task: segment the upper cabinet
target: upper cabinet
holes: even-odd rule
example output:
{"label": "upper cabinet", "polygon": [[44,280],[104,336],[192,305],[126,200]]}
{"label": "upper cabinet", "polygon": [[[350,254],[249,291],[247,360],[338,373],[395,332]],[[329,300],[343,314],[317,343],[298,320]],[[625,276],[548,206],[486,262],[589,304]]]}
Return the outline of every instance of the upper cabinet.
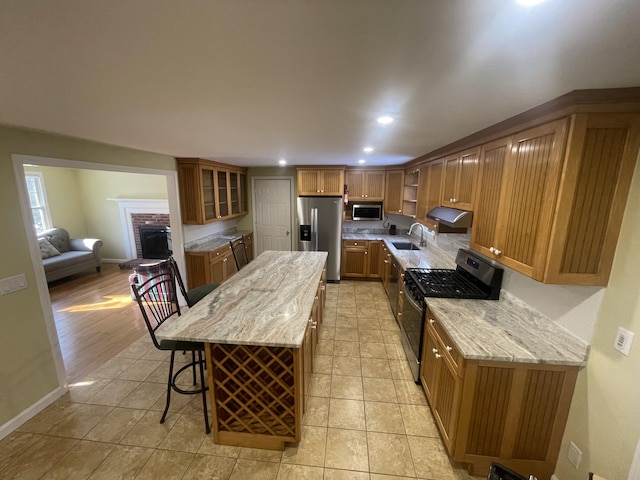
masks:
{"label": "upper cabinet", "polygon": [[345,183],[349,191],[349,199],[354,202],[359,200],[366,201],[383,201],[385,192],[385,170],[353,169],[355,170],[347,170],[345,174]]}
{"label": "upper cabinet", "polygon": [[416,211],[416,219],[432,230],[438,230],[438,223],[426,219],[427,213],[436,207],[440,206],[442,185],[442,181],[444,170],[444,166],[443,159],[439,159],[420,166],[418,181],[418,191]]}
{"label": "upper cabinet", "polygon": [[344,168],[300,168],[297,170],[298,192],[298,196],[342,196],[344,192]]}
{"label": "upper cabinet", "polygon": [[402,215],[404,184],[404,170],[391,170],[386,172],[386,179],[384,203],[384,212],[389,214]]}
{"label": "upper cabinet", "polygon": [[443,180],[441,205],[466,210],[473,210],[473,203],[479,154],[479,146],[451,155],[444,158],[444,176]]}
{"label": "upper cabinet", "polygon": [[541,282],[588,285],[607,285],[634,167],[640,145],[640,124],[638,115],[579,113],[482,145],[479,161],[478,187],[475,199],[474,226],[472,230],[471,248]]}
{"label": "upper cabinet", "polygon": [[205,224],[247,214],[246,197],[246,185],[247,177],[245,168],[227,165],[207,160],[194,158],[178,158],[178,177],[180,193],[180,201],[182,220],[184,224]]}

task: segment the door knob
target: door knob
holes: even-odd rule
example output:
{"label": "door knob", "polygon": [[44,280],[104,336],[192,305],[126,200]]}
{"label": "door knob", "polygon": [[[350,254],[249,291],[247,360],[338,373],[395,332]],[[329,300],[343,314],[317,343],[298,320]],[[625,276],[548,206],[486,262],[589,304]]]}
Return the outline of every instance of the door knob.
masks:
{"label": "door knob", "polygon": [[287,230],[286,232],[286,236],[289,236],[290,232],[290,231]]}

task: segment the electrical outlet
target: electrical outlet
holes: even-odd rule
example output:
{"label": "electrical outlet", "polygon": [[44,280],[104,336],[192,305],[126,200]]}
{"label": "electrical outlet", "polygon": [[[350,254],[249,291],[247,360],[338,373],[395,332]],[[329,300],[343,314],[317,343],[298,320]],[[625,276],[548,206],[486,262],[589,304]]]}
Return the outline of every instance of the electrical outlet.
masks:
{"label": "electrical outlet", "polygon": [[631,347],[634,337],[634,333],[619,326],[614,344],[614,348],[622,353],[627,356],[629,356]]}
{"label": "electrical outlet", "polygon": [[577,469],[581,461],[582,453],[580,449],[572,442],[570,442],[568,450],[567,456],[572,465]]}

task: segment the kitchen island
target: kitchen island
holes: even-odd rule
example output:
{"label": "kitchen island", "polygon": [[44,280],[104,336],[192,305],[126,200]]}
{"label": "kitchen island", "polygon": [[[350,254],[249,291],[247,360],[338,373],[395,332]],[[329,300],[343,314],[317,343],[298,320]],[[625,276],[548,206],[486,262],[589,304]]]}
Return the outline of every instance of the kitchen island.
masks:
{"label": "kitchen island", "polygon": [[161,326],[155,333],[160,340],[185,340],[205,343],[214,439],[217,444],[274,449],[284,449],[285,442],[296,442],[300,440],[305,397],[313,359],[315,333],[321,320],[327,252],[286,252],[266,251],[176,320]]}

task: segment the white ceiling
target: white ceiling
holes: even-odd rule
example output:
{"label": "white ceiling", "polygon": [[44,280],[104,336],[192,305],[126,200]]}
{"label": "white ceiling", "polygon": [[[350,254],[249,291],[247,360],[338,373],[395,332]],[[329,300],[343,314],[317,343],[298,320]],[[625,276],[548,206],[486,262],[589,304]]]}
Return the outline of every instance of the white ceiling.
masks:
{"label": "white ceiling", "polygon": [[[574,89],[640,86],[640,0],[548,0],[535,7],[522,7],[513,0],[59,0],[0,0],[0,122],[176,156],[198,156],[246,166],[275,165],[280,157],[292,164],[356,164],[358,158],[367,158],[367,165],[400,164]],[[383,128],[375,122],[380,114],[391,114],[397,121]],[[377,151],[366,156],[360,149],[370,143]]]}

